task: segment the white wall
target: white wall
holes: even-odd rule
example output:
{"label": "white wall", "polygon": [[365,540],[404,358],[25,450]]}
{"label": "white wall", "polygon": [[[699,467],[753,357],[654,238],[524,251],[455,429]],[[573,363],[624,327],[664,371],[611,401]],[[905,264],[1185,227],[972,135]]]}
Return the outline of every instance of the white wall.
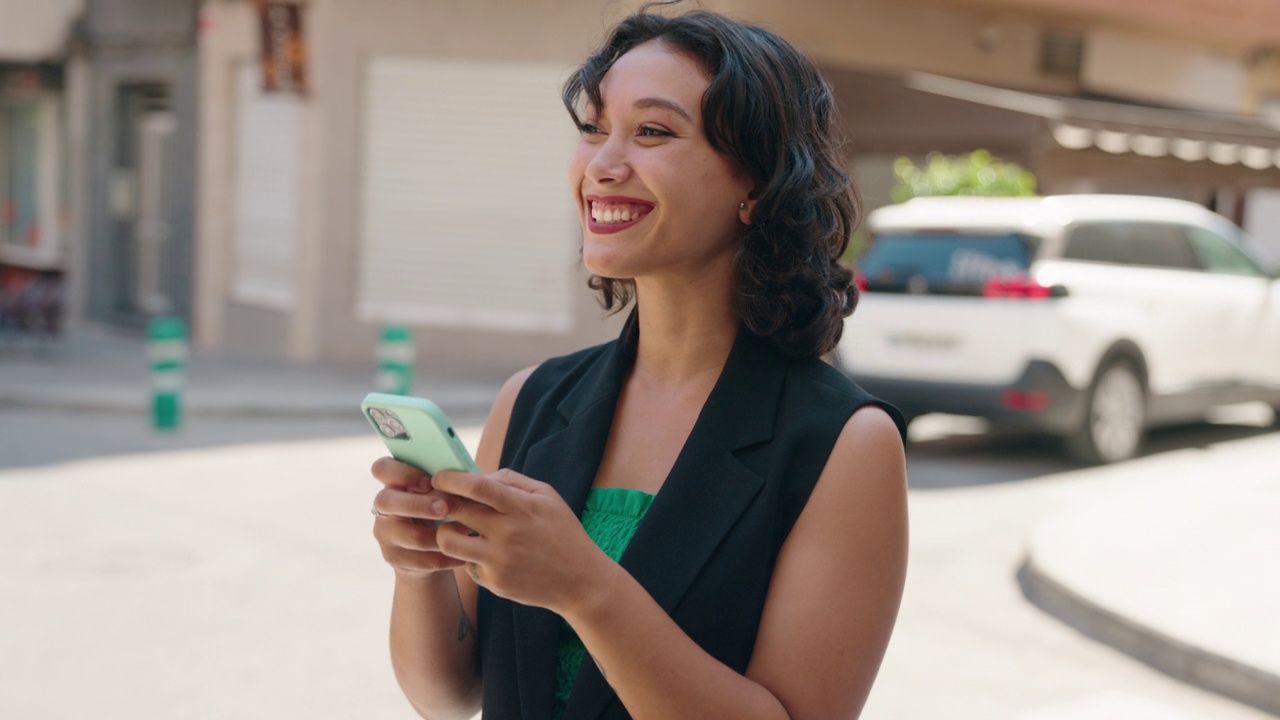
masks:
{"label": "white wall", "polygon": [[1241,60],[1169,42],[1127,35],[1105,30],[1095,30],[1087,33],[1081,71],[1081,86],[1096,92],[1187,107],[1228,112],[1243,112],[1247,101],[1247,68]]}

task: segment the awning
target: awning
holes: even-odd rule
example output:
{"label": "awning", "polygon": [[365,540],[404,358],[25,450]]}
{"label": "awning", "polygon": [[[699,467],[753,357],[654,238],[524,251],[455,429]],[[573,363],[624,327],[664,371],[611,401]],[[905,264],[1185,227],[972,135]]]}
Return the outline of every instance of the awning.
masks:
{"label": "awning", "polygon": [[1116,155],[1129,154],[1152,158],[1171,157],[1190,162],[1205,160],[1221,165],[1239,164],[1257,170],[1280,168],[1280,128],[1246,117],[1041,94],[1006,89],[922,73],[912,73],[904,78],[904,85],[916,90],[1044,118],[1049,124],[1053,141],[1063,148],[1074,150],[1094,148]]}
{"label": "awning", "polygon": [[78,0],[0,0],[0,62],[38,62],[58,58],[63,54],[70,27],[82,10],[83,1]]}

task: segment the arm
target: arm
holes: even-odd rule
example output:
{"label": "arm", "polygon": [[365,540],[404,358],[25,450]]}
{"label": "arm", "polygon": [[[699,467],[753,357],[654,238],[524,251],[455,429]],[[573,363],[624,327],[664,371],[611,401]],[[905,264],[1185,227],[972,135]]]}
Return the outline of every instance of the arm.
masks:
{"label": "arm", "polygon": [[905,465],[899,433],[888,415],[877,408],[864,408],[847,422],[808,502],[783,547],[772,579],[751,664],[744,677],[715,660],[690,640],[640,586],[617,565],[597,567],[610,580],[599,592],[581,595],[591,603],[569,607],[563,612],[630,713],[637,718],[856,718],[868,696],[894,624],[905,577],[907,535]]}
{"label": "arm", "polygon": [[[390,639],[391,658],[397,681],[417,713],[426,718],[470,718],[479,710],[482,690],[478,669],[475,626],[477,587],[458,562],[440,555],[435,544],[436,528],[394,518],[379,518],[375,531],[388,562],[397,570],[391,616]],[[482,473],[496,471],[515,399],[533,367],[515,375],[504,384],[487,419],[475,460]],[[437,495],[397,491],[376,503],[380,511],[403,517],[438,517],[424,507]],[[411,468],[384,458],[375,467],[375,474],[391,487],[411,487],[423,477]],[[413,474],[395,481],[396,474]]]}
{"label": "arm", "polygon": [[751,664],[744,676],[735,672],[699,648],[628,573],[592,543],[575,516],[551,486],[505,469],[485,476],[443,471],[434,478],[438,487],[451,494],[447,511],[462,522],[441,527],[438,547],[446,557],[468,563],[482,584],[499,596],[555,611],[571,624],[631,715],[639,720],[684,717],[793,720],[851,717],[860,712],[877,672],[895,620],[905,576],[907,535],[904,455],[898,430],[883,409],[867,408],[856,412],[842,431],[809,500],[782,548],[771,581]]}

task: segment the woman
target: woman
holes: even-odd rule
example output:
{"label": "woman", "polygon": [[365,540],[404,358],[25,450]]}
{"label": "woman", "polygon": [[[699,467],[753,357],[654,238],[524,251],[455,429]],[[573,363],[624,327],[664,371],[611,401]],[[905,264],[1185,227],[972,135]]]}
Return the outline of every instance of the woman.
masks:
{"label": "woman", "polygon": [[[833,348],[857,299],[849,271],[836,263],[854,226],[855,198],[834,149],[832,93],[809,60],[769,32],[702,11],[672,18],[642,12],[625,20],[565,86],[565,102],[582,133],[569,178],[584,230],[581,256],[607,309],[636,304],[619,340],[524,370],[502,387],[476,453],[482,476],[448,472],[429,478],[386,457],[372,471],[386,487],[375,498],[375,536],[396,573],[391,640],[393,663],[405,694],[424,717],[468,718],[482,705],[486,717],[583,720],[599,718],[847,718],[859,715],[895,623],[905,571],[907,527],[901,415],[870,397],[818,358]],[[436,528],[424,521],[448,515],[457,521]]]}

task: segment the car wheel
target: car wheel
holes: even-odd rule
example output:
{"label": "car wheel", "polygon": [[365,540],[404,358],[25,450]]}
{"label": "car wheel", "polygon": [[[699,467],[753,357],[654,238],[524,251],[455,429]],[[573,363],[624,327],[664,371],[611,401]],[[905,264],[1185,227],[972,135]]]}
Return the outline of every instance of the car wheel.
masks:
{"label": "car wheel", "polygon": [[1144,439],[1146,418],[1144,386],[1132,363],[1125,360],[1114,360],[1103,366],[1090,389],[1087,400],[1085,417],[1077,431],[1067,438],[1067,448],[1075,458],[1089,464],[1105,464],[1129,459],[1137,455]]}

